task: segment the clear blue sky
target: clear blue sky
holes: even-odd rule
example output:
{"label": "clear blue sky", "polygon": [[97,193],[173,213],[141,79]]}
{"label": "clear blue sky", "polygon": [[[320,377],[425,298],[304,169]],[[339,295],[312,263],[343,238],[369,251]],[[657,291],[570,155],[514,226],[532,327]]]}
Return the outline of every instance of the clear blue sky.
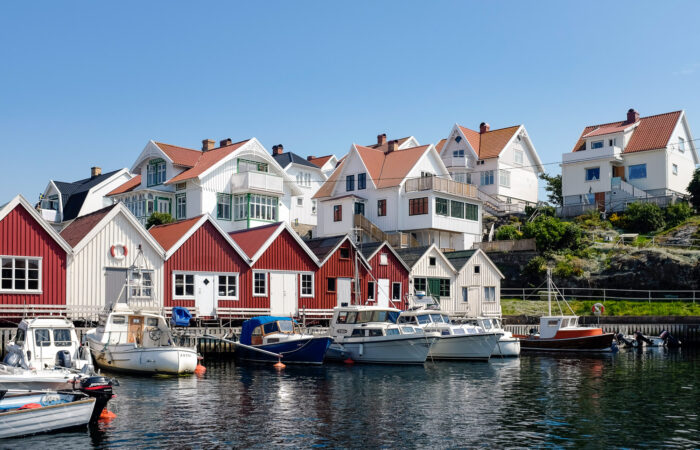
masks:
{"label": "clear blue sky", "polygon": [[[198,148],[203,138],[240,140],[255,136],[269,149],[279,143],[300,155],[344,154],[352,143],[369,144],[383,131],[391,138],[414,135],[422,143],[438,142],[456,122],[475,129],[484,120],[496,128],[524,123],[544,163],[559,162],[562,152],[570,151],[584,125],[624,119],[627,108],[634,107],[644,116],[685,108],[696,138],[700,137],[700,42],[697,21],[700,16],[700,2],[525,2],[354,1],[344,2],[177,2],[173,1],[53,2],[4,2],[0,8],[0,146],[3,170],[0,179],[0,204],[19,192],[35,201],[49,179],[71,181],[87,176],[93,164],[106,170],[130,166],[149,139]],[[555,164],[545,168],[555,174],[560,168]]]}

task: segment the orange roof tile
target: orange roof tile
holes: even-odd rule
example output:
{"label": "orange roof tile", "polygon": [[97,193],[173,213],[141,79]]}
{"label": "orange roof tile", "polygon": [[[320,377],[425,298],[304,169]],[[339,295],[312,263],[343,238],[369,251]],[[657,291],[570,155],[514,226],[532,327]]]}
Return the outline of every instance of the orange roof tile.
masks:
{"label": "orange roof tile", "polygon": [[72,221],[66,228],[61,231],[60,235],[71,247],[75,247],[110,211],[118,205],[114,204],[83,216],[81,216]]}
{"label": "orange roof tile", "polygon": [[203,173],[222,159],[236,150],[249,141],[250,140],[245,140],[222,147],[217,148],[203,152],[199,152],[201,156],[199,158],[194,167],[184,171],[164,183],[166,184],[170,184],[195,178]]}
{"label": "orange roof tile", "polygon": [[110,196],[114,195],[128,192],[138,187],[141,183],[141,175],[134,176],[135,177],[119,186],[105,195]]}
{"label": "orange roof tile", "polygon": [[438,152],[442,152],[441,151],[447,140],[443,138],[443,139],[440,140],[435,147]]}
{"label": "orange roof tile", "polygon": [[196,217],[168,224],[158,225],[151,227],[148,231],[165,250],[168,251],[199,221],[202,216],[201,215]]}
{"label": "orange roof tile", "polygon": [[326,163],[329,160],[334,156],[332,155],[326,155],[328,156],[316,157],[309,157],[311,158],[307,160],[321,169]]}
{"label": "orange roof tile", "polygon": [[486,159],[498,157],[515,133],[519,129],[520,125],[489,131],[482,133],[460,126],[459,127],[480,159]]}
{"label": "orange roof tile", "polygon": [[271,224],[244,230],[237,231],[229,233],[231,237],[246,254],[248,258],[252,258],[270,237],[280,227],[281,222]]}
{"label": "orange roof tile", "polygon": [[172,160],[174,164],[187,167],[193,167],[197,162],[203,152],[195,150],[163,143],[155,142],[156,145]]}
{"label": "orange roof tile", "polygon": [[[638,124],[632,132],[632,135],[622,153],[630,153],[649,150],[661,149],[666,147],[673,131],[680,117],[682,111],[676,111],[667,113],[639,118]],[[606,129],[611,130],[616,129],[621,130],[632,124],[626,121],[588,126],[583,131],[574,147],[573,152],[585,150],[585,138],[597,135],[592,133],[599,129]]]}
{"label": "orange roof tile", "polygon": [[341,172],[342,172],[341,168],[345,161],[340,161],[334,171],[329,177],[321,186],[317,191],[312,198],[320,198],[327,197],[331,196],[336,182],[337,182]]}

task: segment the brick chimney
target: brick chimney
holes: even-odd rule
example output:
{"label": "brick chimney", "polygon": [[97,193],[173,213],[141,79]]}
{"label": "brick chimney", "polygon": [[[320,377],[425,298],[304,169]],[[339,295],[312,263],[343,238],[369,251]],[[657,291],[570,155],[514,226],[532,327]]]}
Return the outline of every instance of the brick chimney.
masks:
{"label": "brick chimney", "polygon": [[377,145],[382,145],[386,143],[387,137],[385,133],[381,134],[380,133],[377,137]]}
{"label": "brick chimney", "polygon": [[273,146],[273,150],[272,154],[275,155],[281,155],[283,152],[283,145],[281,144],[280,144]]}
{"label": "brick chimney", "polygon": [[215,149],[215,141],[212,139],[206,139],[202,141],[202,151],[208,151],[213,149],[214,147]]}
{"label": "brick chimney", "polygon": [[95,166],[96,167],[91,167],[91,178],[94,177],[101,175],[102,171],[103,170],[99,167]]}
{"label": "brick chimney", "polygon": [[388,142],[388,148],[386,152],[386,153],[390,153],[395,151],[398,150],[399,143],[398,140],[393,140]]}
{"label": "brick chimney", "polygon": [[220,147],[224,147],[232,144],[232,140],[231,138],[227,138],[220,141],[219,146]]}
{"label": "brick chimney", "polygon": [[480,134],[486,133],[489,132],[490,128],[490,126],[488,123],[484,122],[483,121],[480,125]]}
{"label": "brick chimney", "polygon": [[627,122],[630,123],[634,123],[639,120],[640,115],[639,114],[635,109],[631,108],[630,108],[627,113]]}
{"label": "brick chimney", "polygon": [[314,159],[316,159],[312,156],[307,156],[307,161],[309,161],[309,162],[313,160]]}

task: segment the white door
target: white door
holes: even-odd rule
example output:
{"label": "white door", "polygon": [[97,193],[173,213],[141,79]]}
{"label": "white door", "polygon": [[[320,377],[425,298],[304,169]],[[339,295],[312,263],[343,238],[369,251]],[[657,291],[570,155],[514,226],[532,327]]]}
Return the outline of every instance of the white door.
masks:
{"label": "white door", "polygon": [[170,200],[168,199],[158,198],[157,201],[157,211],[160,212],[167,213],[171,214],[170,207]]}
{"label": "white door", "polygon": [[389,307],[390,285],[390,279],[378,279],[378,288],[377,297],[378,299],[377,306],[382,307]]}
{"label": "white door", "polygon": [[282,316],[292,316],[296,314],[297,310],[297,274],[291,273],[270,273],[270,301],[271,315]]}
{"label": "white door", "polygon": [[195,306],[197,307],[200,316],[216,316],[215,305],[215,276],[212,274],[195,274],[194,280],[195,282]]}
{"label": "white door", "polygon": [[351,305],[351,286],[352,278],[338,278],[337,281],[336,291],[337,293],[337,306],[341,306],[342,304]]}

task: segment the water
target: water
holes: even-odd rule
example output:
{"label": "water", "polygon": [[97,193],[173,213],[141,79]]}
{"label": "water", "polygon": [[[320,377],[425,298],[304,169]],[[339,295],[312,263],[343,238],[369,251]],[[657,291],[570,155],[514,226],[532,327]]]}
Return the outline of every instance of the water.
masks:
{"label": "water", "polygon": [[317,446],[340,447],[562,447],[700,447],[700,354],[695,350],[672,351],[652,349],[638,352],[624,350],[613,356],[523,356],[518,359],[493,360],[489,363],[429,363],[419,367],[356,366],[289,367],[280,374],[268,366],[238,366],[232,361],[209,361],[206,376],[156,379],[120,376],[121,385],[110,407],[119,417],[94,429],[0,441],[0,447],[68,448],[107,447],[308,447]]}

